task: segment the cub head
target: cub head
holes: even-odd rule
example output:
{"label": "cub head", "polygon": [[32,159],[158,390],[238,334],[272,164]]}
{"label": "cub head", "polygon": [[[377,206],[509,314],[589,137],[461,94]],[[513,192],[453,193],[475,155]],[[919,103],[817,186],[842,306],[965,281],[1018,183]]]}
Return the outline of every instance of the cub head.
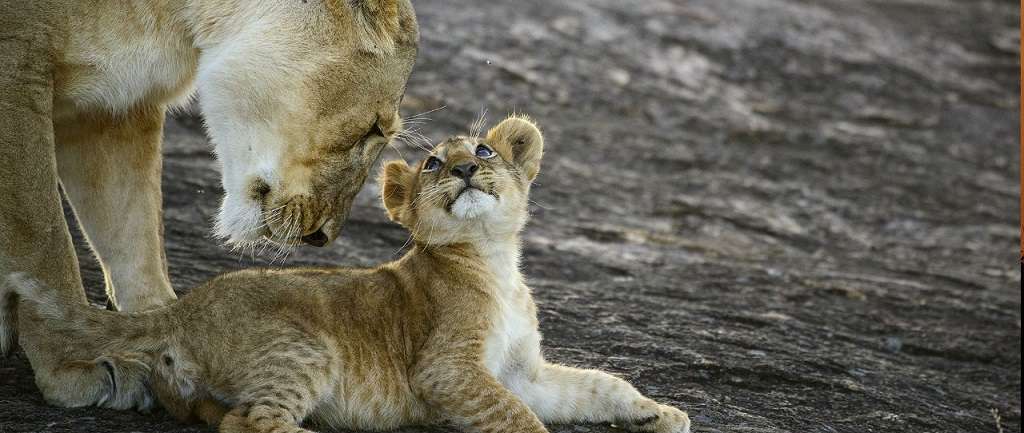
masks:
{"label": "cub head", "polygon": [[516,235],[527,221],[528,196],[531,183],[537,175],[543,150],[543,137],[535,124],[525,117],[512,116],[488,131],[484,139],[460,136],[452,137],[437,145],[428,157],[415,166],[410,166],[404,161],[389,161],[381,173],[382,198],[389,217],[411,231],[414,240],[423,244],[434,245],[491,240]]}
{"label": "cub head", "polygon": [[197,2],[194,30],[200,48],[199,81],[200,103],[221,169],[225,195],[217,218],[216,233],[230,244],[246,244],[265,238],[288,246],[302,242],[321,247],[336,238],[355,197],[384,146],[403,128],[398,109],[418,50],[418,26],[409,0],[308,0],[260,2]]}

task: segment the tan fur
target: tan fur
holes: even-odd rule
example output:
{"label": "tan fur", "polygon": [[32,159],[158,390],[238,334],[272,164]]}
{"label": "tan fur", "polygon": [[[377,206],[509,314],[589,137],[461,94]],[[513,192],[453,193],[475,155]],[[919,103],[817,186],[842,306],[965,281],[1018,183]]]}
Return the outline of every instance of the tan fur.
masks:
{"label": "tan fur", "polygon": [[[612,422],[636,431],[679,433],[690,431],[687,414],[644,397],[626,382],[606,373],[551,364],[542,358],[535,304],[519,270],[519,234],[527,219],[527,197],[544,149],[541,133],[528,119],[513,117],[492,129],[483,140],[458,136],[441,143],[433,153],[438,168],[425,162],[415,169],[400,161],[387,163],[382,175],[382,198],[390,216],[411,231],[414,247],[401,259],[372,269],[324,268],[242,271],[219,276],[165,309],[130,315],[99,310],[46,299],[37,284],[23,281],[15,283],[34,319],[30,325],[83,342],[99,342],[106,357],[95,362],[111,371],[111,400],[118,400],[119,384],[137,382],[109,365],[146,358],[154,394],[175,416],[219,422],[221,432],[306,432],[299,426],[306,418],[324,426],[375,430],[447,420],[472,432],[546,432],[542,422]],[[458,176],[459,170],[476,165],[472,176]]]}
{"label": "tan fur", "polygon": [[[187,101],[198,87],[203,113],[221,163],[225,195],[217,232],[231,243],[254,243],[263,236],[284,244],[295,244],[307,234],[320,233],[317,245],[334,240],[355,196],[385,143],[402,127],[397,108],[414,61],[418,37],[416,20],[409,0],[313,0],[301,1],[182,0],[40,0],[0,2],[0,215],[0,276],[25,271],[72,302],[85,303],[76,260],[61,208],[59,188],[63,188],[104,271],[108,295],[116,308],[125,311],[148,310],[174,301],[162,248],[160,174],[161,131],[166,108]],[[104,386],[88,368],[66,368],[66,360],[97,356],[68,346],[68,341],[23,326],[19,339],[35,370],[38,385],[51,402],[71,406],[95,404]],[[0,297],[0,355],[13,347],[15,311],[12,298]]]}

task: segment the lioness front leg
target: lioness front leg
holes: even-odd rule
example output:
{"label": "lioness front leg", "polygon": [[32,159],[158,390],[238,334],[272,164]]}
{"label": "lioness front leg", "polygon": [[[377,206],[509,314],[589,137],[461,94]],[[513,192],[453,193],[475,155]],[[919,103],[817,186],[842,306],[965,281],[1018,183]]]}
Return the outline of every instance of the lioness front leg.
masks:
{"label": "lioness front leg", "polygon": [[[78,270],[78,265],[62,210],[54,154],[52,119],[52,74],[45,43],[14,38],[0,39],[0,148],[0,255],[0,279],[14,272],[25,272],[52,288],[72,294],[79,300],[85,301]],[[12,349],[15,332],[14,314],[16,307],[4,288],[0,286],[0,354],[6,354]]]}
{"label": "lioness front leg", "polygon": [[607,422],[620,425],[632,431],[664,433],[689,433],[690,422],[686,413],[670,406],[660,404],[642,395],[631,385],[622,379],[598,370],[587,370],[552,364],[545,364],[540,367],[533,378],[526,378],[510,383],[510,388],[526,402],[543,421],[558,423],[586,422],[595,423]]}
{"label": "lioness front leg", "polygon": [[120,311],[134,311],[150,309],[172,302],[176,298],[168,279],[162,240],[161,195],[161,139],[164,116],[163,107],[136,108],[125,114],[90,114],[76,119],[61,121],[56,128],[57,167],[66,193],[80,223],[103,268],[108,298]]}
{"label": "lioness front leg", "polygon": [[52,111],[53,93],[52,86],[53,68],[45,37],[38,40],[18,38],[0,39],[0,113],[0,243],[0,352],[5,353],[13,349],[14,328],[18,330],[19,340],[34,371],[36,383],[48,401],[65,406],[79,406],[97,403],[109,391],[105,373],[93,366],[80,367],[67,363],[73,359],[94,359],[98,354],[88,352],[88,347],[64,335],[55,335],[40,327],[40,320],[26,303],[16,304],[4,281],[13,272],[24,272],[43,283],[49,290],[55,290],[63,301],[85,303],[76,257],[61,206],[55,156]]}

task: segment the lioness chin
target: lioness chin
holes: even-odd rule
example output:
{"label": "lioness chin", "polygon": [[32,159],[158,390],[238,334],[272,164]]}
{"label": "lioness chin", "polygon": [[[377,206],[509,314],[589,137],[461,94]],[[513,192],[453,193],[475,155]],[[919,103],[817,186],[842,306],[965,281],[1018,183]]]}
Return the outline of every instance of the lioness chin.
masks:
{"label": "lioness chin", "polygon": [[109,312],[52,298],[58,294],[28,280],[15,280],[16,290],[38,321],[30,324],[87,344],[98,343],[106,354],[98,359],[79,361],[109,375],[108,401],[117,402],[124,395],[138,393],[146,380],[158,400],[176,416],[219,423],[221,432],[305,432],[299,426],[306,418],[331,427],[377,430],[447,420],[475,432],[545,432],[543,423],[611,422],[635,431],[681,433],[690,431],[686,413],[646,398],[625,381],[607,373],[547,363],[541,353],[536,308],[519,269],[520,233],[527,219],[527,200],[531,182],[537,174],[544,145],[540,131],[524,117],[511,117],[489,131],[484,139],[457,136],[441,143],[423,163],[414,168],[401,161],[387,163],[381,177],[383,202],[390,218],[410,230],[414,247],[401,259],[372,269],[306,268],[283,270],[249,270],[222,275],[199,287],[177,303],[155,311],[131,314]]}
{"label": "lioness chin", "polygon": [[[86,300],[61,202],[63,191],[103,269],[108,299],[120,311],[141,311],[174,302],[175,296],[167,276],[161,220],[161,137],[166,107],[179,105],[198,92],[201,111],[219,163],[225,193],[215,228],[216,235],[237,246],[269,239],[282,244],[326,245],[338,235],[354,198],[386,143],[402,128],[398,109],[418,48],[418,26],[409,0],[31,0],[0,1],[0,210],[0,278],[15,272],[25,272],[82,304]],[[95,404],[103,386],[86,370],[66,367],[66,359],[91,355],[71,350],[72,342],[23,326],[16,335],[35,371],[37,384],[49,401],[69,407]],[[0,296],[0,356],[9,353],[15,343],[15,304]]]}

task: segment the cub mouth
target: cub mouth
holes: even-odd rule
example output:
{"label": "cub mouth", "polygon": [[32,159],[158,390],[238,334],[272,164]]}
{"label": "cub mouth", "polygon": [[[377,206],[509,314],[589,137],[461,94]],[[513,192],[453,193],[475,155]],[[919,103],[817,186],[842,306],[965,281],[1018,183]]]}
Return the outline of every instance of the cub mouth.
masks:
{"label": "cub mouth", "polygon": [[484,191],[480,188],[476,186],[472,185],[466,185],[455,195],[452,201],[453,202],[459,198],[465,193],[471,190],[475,190],[480,191],[486,193],[486,191]]}
{"label": "cub mouth", "polygon": [[464,186],[454,195],[446,207],[450,210],[451,206],[465,194],[474,191],[488,195],[495,199],[499,198],[497,194],[489,192],[478,186],[469,184]]}
{"label": "cub mouth", "polygon": [[446,207],[446,211],[450,214],[463,219],[476,217],[493,209],[498,199],[498,195],[486,191],[479,187],[472,185],[465,185],[449,202]]}

